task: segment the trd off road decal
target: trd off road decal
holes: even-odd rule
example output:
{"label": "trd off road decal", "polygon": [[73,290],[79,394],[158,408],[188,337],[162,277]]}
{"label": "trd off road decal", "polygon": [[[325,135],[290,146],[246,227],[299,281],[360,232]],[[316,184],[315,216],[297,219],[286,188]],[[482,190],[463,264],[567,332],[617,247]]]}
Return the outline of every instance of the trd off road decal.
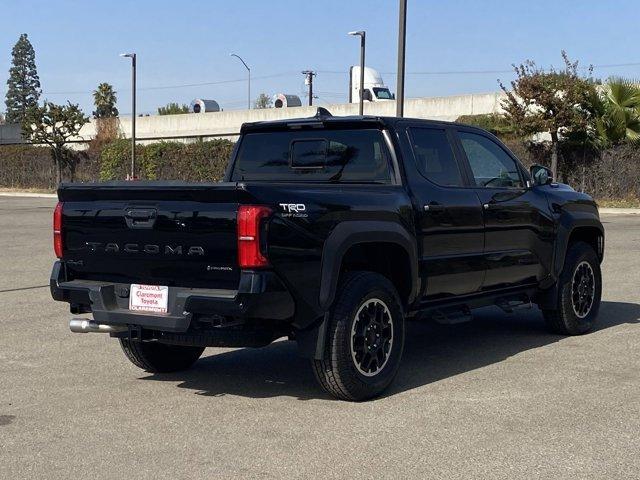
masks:
{"label": "trd off road decal", "polygon": [[309,216],[306,212],[306,205],[301,203],[279,203],[279,205],[283,210],[283,217],[296,217],[300,218]]}

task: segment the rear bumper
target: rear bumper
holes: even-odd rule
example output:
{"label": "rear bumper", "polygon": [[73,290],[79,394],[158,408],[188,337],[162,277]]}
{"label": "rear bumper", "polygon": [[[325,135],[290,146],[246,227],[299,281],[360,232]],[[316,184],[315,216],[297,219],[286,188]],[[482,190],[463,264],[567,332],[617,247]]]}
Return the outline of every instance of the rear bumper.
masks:
{"label": "rear bumper", "polygon": [[273,271],[242,271],[238,290],[225,290],[173,287],[169,288],[168,314],[149,314],[132,311],[128,309],[129,284],[124,284],[87,280],[67,280],[65,272],[64,264],[58,260],[54,265],[50,281],[50,287],[53,300],[69,302],[76,313],[91,312],[97,322],[107,325],[128,325],[169,332],[187,332],[194,316],[218,316],[239,319],[263,319],[284,321],[293,317],[295,309],[294,300],[283,283]]}

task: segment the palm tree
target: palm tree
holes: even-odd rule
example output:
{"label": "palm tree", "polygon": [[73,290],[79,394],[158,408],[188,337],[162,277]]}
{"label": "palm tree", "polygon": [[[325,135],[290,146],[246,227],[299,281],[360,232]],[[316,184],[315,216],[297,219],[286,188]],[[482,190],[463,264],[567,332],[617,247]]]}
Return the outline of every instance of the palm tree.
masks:
{"label": "palm tree", "polygon": [[600,95],[599,117],[596,122],[596,127],[598,139],[603,145],[611,145],[625,141],[640,142],[640,84],[623,78],[610,78],[605,86]]}
{"label": "palm tree", "polygon": [[115,105],[117,101],[116,93],[111,85],[105,82],[98,85],[97,89],[93,92],[94,102],[96,109],[93,113],[94,118],[101,118],[118,117],[118,111]]}

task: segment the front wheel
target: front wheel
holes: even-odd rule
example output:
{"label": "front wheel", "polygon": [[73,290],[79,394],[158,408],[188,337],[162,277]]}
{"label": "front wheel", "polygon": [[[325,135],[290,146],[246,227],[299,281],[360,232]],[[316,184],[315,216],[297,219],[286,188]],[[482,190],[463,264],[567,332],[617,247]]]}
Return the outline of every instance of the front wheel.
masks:
{"label": "front wheel", "polygon": [[332,310],[327,328],[327,340],[323,360],[313,360],[313,367],[316,378],[325,391],[338,399],[360,401],[378,396],[392,381],[397,373],[403,350],[405,333],[402,307],[396,290],[386,277],[376,273],[366,272],[348,272],[340,284],[335,304]]}
{"label": "front wheel", "polygon": [[579,335],[590,331],[595,324],[598,314],[601,298],[602,283],[599,259],[591,246],[584,242],[577,242],[570,247],[567,253],[563,270],[558,281],[556,305],[554,309],[543,310],[544,317],[548,326],[553,332],[566,335]]}
{"label": "front wheel", "polygon": [[142,369],[154,373],[165,373],[185,370],[192,366],[199,358],[204,350],[204,347],[185,346],[181,346],[165,344],[154,342],[148,342],[132,341],[126,338],[120,338],[120,344],[126,356],[133,364]]}

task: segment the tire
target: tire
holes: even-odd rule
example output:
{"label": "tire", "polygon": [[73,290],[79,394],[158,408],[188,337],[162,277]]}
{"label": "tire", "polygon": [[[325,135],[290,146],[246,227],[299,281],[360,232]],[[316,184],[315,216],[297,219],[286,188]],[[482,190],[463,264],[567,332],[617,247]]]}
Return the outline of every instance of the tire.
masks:
{"label": "tire", "polygon": [[163,373],[174,372],[188,369],[198,360],[204,350],[204,347],[181,346],[171,345],[154,342],[146,342],[132,341],[121,337],[120,344],[127,358],[136,366],[148,372],[155,373]]}
{"label": "tire", "polygon": [[[552,332],[564,335],[580,335],[586,333],[592,329],[596,322],[600,305],[602,285],[600,263],[596,253],[590,245],[584,242],[577,242],[571,245],[566,255],[563,270],[558,281],[557,291],[556,308],[551,310],[543,310],[543,314],[548,327]],[[589,286],[589,280],[583,284],[578,280],[582,278],[592,278],[593,285]]]}
{"label": "tire", "polygon": [[399,297],[394,287],[388,279],[380,274],[368,272],[349,272],[342,278],[334,305],[330,313],[323,360],[312,360],[313,371],[317,380],[324,390],[337,399],[353,401],[360,401],[370,399],[379,395],[390,385],[396,374],[400,364],[404,345],[405,333],[403,310]]}

